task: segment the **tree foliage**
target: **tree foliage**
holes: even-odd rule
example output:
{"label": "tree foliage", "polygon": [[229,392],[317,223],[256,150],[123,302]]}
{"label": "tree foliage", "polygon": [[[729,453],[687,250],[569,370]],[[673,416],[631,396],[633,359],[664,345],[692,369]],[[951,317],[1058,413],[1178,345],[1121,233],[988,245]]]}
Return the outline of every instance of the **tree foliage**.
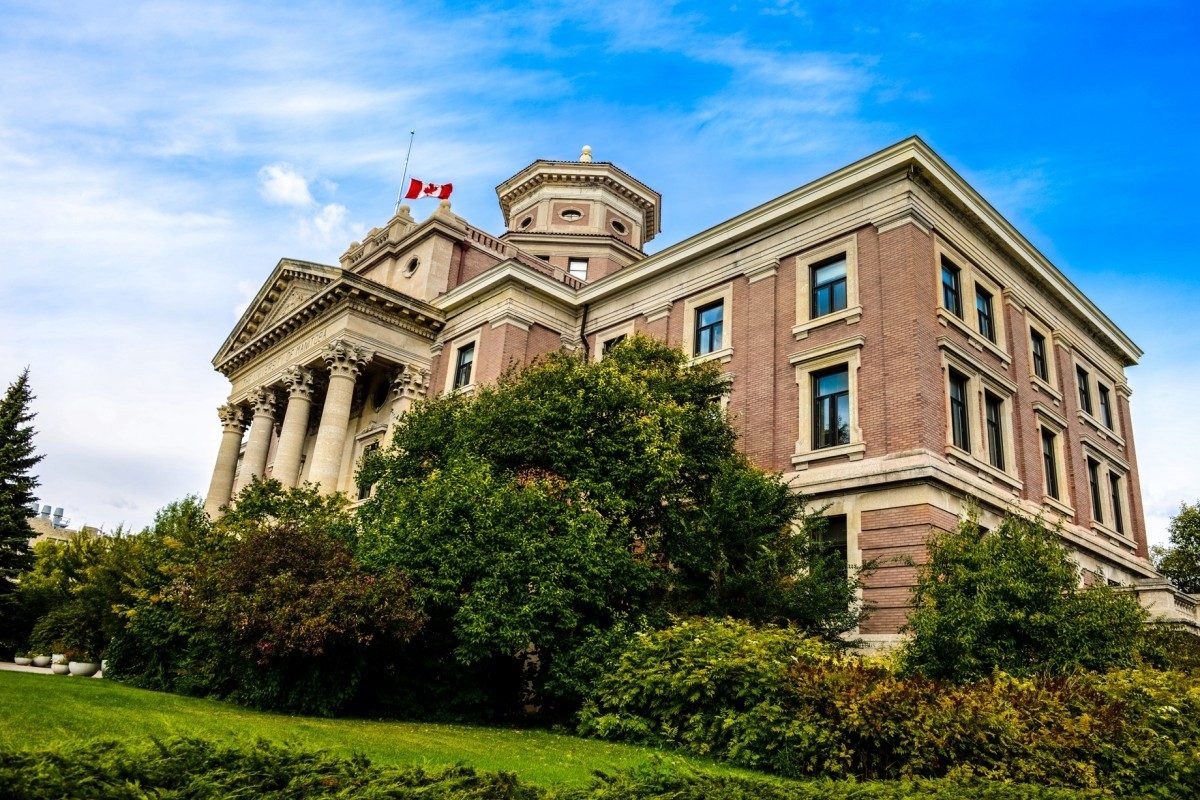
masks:
{"label": "tree foliage", "polygon": [[928,561],[918,572],[914,610],[907,626],[913,637],[904,645],[903,659],[908,669],[931,677],[962,681],[980,678],[1000,669],[1014,675],[1131,666],[1136,662],[1145,614],[1134,597],[1103,586],[1080,589],[1078,569],[1070,559],[1056,530],[1048,529],[1042,520],[1008,515],[994,531],[982,530],[974,511],[964,518],[956,530],[934,535],[928,543]]}
{"label": "tree foliage", "polygon": [[11,593],[15,587],[15,578],[30,566],[33,558],[27,542],[34,534],[28,522],[29,510],[36,499],[32,492],[38,485],[38,479],[30,472],[43,457],[35,453],[33,441],[34,430],[31,424],[34,415],[29,408],[34,397],[28,385],[28,368],[7,389],[0,401],[0,598]]}
{"label": "tree foliage", "polygon": [[393,566],[408,574],[430,620],[422,638],[430,665],[510,675],[547,703],[570,707],[601,670],[600,641],[665,618],[668,612],[723,614],[786,623],[831,636],[853,628],[859,616],[844,565],[826,557],[813,542],[803,499],[777,478],[753,468],[735,449],[735,436],[717,401],[726,386],[716,365],[689,366],[681,352],[637,336],[591,364],[569,354],[554,355],[471,396],[451,395],[420,406],[399,423],[392,446],[367,462],[359,480],[377,485],[375,495],[360,511],[362,558],[375,567]]}
{"label": "tree foliage", "polygon": [[1169,528],[1169,547],[1154,546],[1152,555],[1155,565],[1159,572],[1170,580],[1183,592],[1192,593],[1200,593],[1200,500],[1193,504],[1181,504],[1179,512],[1172,518]]}

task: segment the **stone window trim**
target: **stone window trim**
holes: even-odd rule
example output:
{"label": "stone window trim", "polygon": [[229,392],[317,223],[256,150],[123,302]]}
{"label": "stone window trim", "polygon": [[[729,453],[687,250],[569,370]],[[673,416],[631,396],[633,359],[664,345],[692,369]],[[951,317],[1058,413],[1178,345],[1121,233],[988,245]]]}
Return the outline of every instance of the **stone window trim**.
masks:
{"label": "stone window trim", "polygon": [[[938,339],[944,383],[945,456],[949,462],[974,470],[981,477],[1003,485],[1017,493],[1024,485],[1018,473],[1016,463],[1016,444],[1013,419],[1017,386],[1005,376],[994,370],[969,351],[961,347],[948,337],[943,336]],[[965,450],[955,445],[951,413],[950,380],[953,371],[966,378],[967,415],[970,450]],[[990,394],[1000,401],[1001,445],[1003,453],[1004,469],[999,468],[990,463],[988,456],[986,397]]]}
{"label": "stone window trim", "polygon": [[635,333],[635,320],[631,319],[625,322],[604,329],[595,334],[591,355],[592,361],[597,362],[603,359],[603,352],[605,343],[619,337],[631,338]]}
{"label": "stone window trim", "polygon": [[[478,369],[481,355],[480,344],[483,328],[481,327],[471,333],[460,336],[447,343],[442,352],[447,355],[446,371],[444,383],[444,393],[448,394],[457,393],[471,394],[477,385]],[[454,384],[458,355],[462,348],[474,344],[474,356],[471,372],[471,379],[467,384],[456,389]]]}
{"label": "stone window trim", "polygon": [[[1039,443],[1038,450],[1041,454],[1041,440],[1043,428],[1054,435],[1054,451],[1056,470],[1055,478],[1058,485],[1060,497],[1055,499],[1045,492],[1045,476],[1042,474],[1043,482],[1042,505],[1055,511],[1068,520],[1075,518],[1075,510],[1070,501],[1070,488],[1067,479],[1065,438],[1066,439],[1067,423],[1065,419],[1043,404],[1035,402],[1034,409]],[[1045,471],[1039,465],[1039,474]]]}
{"label": "stone window trim", "polygon": [[[1012,359],[1004,345],[1007,341],[1007,325],[1002,312],[1003,301],[1007,294],[1001,285],[961,253],[939,238],[934,239],[935,257],[934,261],[937,297],[936,310],[937,318],[942,325],[957,330],[965,336],[972,347],[982,352],[990,352],[1007,369]],[[963,316],[959,317],[951,310],[946,308],[942,280],[942,267],[944,259],[959,270],[958,290]],[[992,296],[992,324],[995,341],[991,340],[981,332],[977,302],[977,288],[982,288]]]}
{"label": "stone window trim", "polygon": [[[384,431],[383,426],[373,425],[356,435],[356,456],[354,460],[355,473],[361,468],[363,460],[369,453],[382,447]],[[356,482],[355,487],[358,497],[354,500],[355,504],[364,502],[374,494],[375,484],[365,487]]]}
{"label": "stone window trim", "polygon": [[[1120,415],[1117,404],[1113,398],[1121,383],[1075,353],[1072,358],[1077,384],[1079,373],[1088,375],[1087,388],[1091,409],[1090,413],[1081,406],[1077,410],[1078,419],[1101,438],[1109,441],[1124,449],[1126,444],[1124,438],[1116,431],[1120,426]],[[1113,428],[1108,427],[1099,417],[1100,409],[1100,385],[1110,392],[1110,408],[1113,418]]]}
{"label": "stone window trim", "polygon": [[[796,256],[796,323],[792,330],[793,337],[797,340],[805,339],[812,330],[840,322],[849,325],[857,323],[862,318],[862,309],[859,296],[859,278],[857,244],[857,234],[851,233],[815,247]],[[844,254],[846,262],[846,308],[812,319],[811,298],[812,270],[814,266],[839,256]]]}
{"label": "stone window trim", "polygon": [[[1128,493],[1128,476],[1131,470],[1127,462],[1085,437],[1082,441],[1084,459],[1096,462],[1098,470],[1098,486],[1102,507],[1100,514],[1092,514],[1089,523],[1093,531],[1106,537],[1113,542],[1130,548],[1137,547],[1131,533]],[[1114,479],[1119,495],[1116,504],[1113,497]],[[1118,524],[1117,515],[1121,518]]]}
{"label": "stone window trim", "polygon": [[[860,422],[858,376],[861,366],[861,350],[866,341],[864,336],[855,336],[789,357],[789,362],[795,369],[795,377],[799,390],[798,436],[791,462],[796,469],[806,469],[811,462],[837,458],[842,458],[853,461],[862,459],[866,449]],[[812,376],[827,369],[846,364],[848,377],[850,418],[850,443],[814,449],[811,441],[813,425],[812,408],[813,385]]]}
{"label": "stone window trim", "polygon": [[[1028,370],[1031,384],[1034,389],[1047,395],[1054,401],[1055,405],[1060,405],[1062,401],[1062,395],[1057,386],[1057,371],[1056,338],[1051,327],[1035,319],[1028,319],[1027,326]],[[1036,372],[1033,347],[1033,336],[1034,332],[1043,338],[1045,354],[1047,379],[1042,379]]]}
{"label": "stone window trim", "polygon": [[[684,301],[683,340],[682,344],[684,352],[689,355],[691,364],[714,360],[727,364],[733,357],[732,335],[734,322],[733,311],[733,283],[729,282],[688,298]],[[723,303],[722,330],[722,345],[710,352],[700,355],[691,355],[695,353],[696,314],[699,309],[719,301]]]}

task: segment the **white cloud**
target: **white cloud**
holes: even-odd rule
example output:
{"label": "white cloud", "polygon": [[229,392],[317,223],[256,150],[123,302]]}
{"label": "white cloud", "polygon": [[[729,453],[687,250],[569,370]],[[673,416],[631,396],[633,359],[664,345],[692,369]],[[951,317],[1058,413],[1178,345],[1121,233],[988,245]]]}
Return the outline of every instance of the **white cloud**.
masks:
{"label": "white cloud", "polygon": [[305,207],[313,205],[315,201],[310,191],[308,181],[288,163],[276,163],[262,167],[258,173],[261,195],[269,202],[279,205]]}

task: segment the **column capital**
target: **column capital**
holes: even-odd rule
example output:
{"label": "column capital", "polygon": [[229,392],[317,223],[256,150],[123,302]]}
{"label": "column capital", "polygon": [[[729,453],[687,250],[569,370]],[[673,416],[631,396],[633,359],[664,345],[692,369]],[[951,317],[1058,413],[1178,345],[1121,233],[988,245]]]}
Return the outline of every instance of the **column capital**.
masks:
{"label": "column capital", "polygon": [[356,377],[370,362],[375,355],[373,351],[359,347],[344,339],[337,339],[326,346],[323,357],[332,375],[345,375],[352,378]]}
{"label": "column capital", "polygon": [[391,392],[394,402],[402,399],[415,400],[425,397],[430,373],[428,369],[416,368],[412,365],[405,365],[400,373],[391,382]]}
{"label": "column capital", "polygon": [[266,416],[274,418],[276,402],[276,395],[274,390],[268,387],[264,387],[252,394],[249,398],[252,404],[253,412],[253,417]]}
{"label": "column capital", "polygon": [[294,366],[285,371],[282,379],[288,390],[289,395],[292,399],[298,397],[311,400],[314,392],[314,376],[312,371],[298,366]]}
{"label": "column capital", "polygon": [[240,435],[244,431],[247,426],[247,421],[244,407],[231,403],[227,403],[217,408],[217,413],[223,429],[227,431],[236,432]]}

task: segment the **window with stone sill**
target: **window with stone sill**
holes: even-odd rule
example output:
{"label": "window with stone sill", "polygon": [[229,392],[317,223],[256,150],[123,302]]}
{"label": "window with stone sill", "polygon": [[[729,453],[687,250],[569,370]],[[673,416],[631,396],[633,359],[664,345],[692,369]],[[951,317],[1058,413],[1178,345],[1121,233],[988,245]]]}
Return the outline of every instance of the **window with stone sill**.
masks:
{"label": "window with stone sill", "polygon": [[697,356],[706,355],[719,349],[723,342],[724,306],[723,300],[719,300],[696,309],[695,316],[695,330],[693,342],[693,355]]}
{"label": "window with stone sill", "polygon": [[687,299],[684,304],[683,350],[696,361],[717,360],[724,363],[732,359],[733,293],[733,283],[728,283]]}
{"label": "window with stone sill", "polygon": [[970,465],[990,479],[998,480],[1015,489],[1021,484],[1010,455],[1015,451],[1012,417],[1013,399],[1017,388],[1005,375],[989,367],[969,349],[955,343],[951,337],[940,337],[938,341],[942,354],[946,391],[946,433],[947,455],[951,460]]}
{"label": "window with stone sill", "polygon": [[457,350],[452,389],[458,390],[471,384],[475,351],[475,343],[471,342],[461,347]]}
{"label": "window with stone sill", "polygon": [[796,370],[796,380],[799,390],[799,431],[792,463],[799,469],[806,468],[809,462],[837,457],[861,458],[865,450],[858,414],[857,380],[864,337],[857,336],[792,356],[788,359]]}
{"label": "window with stone sill", "polygon": [[1077,365],[1076,373],[1079,403],[1080,407],[1086,414],[1093,415],[1093,410],[1090,381],[1090,375],[1088,371]]}
{"label": "window with stone sill", "polygon": [[1044,492],[1047,497],[1061,502],[1061,463],[1059,438],[1058,433],[1048,427],[1042,426],[1040,432],[1043,466]]}
{"label": "window with stone sill", "polygon": [[1011,360],[1005,345],[1005,323],[996,306],[1003,288],[981,268],[972,263],[946,243],[939,239],[935,243],[939,277],[938,312],[943,324],[960,330],[979,349],[989,351],[1007,365]]}
{"label": "window with stone sill", "polygon": [[853,324],[861,318],[858,292],[857,237],[852,233],[813,248],[796,258],[796,324],[791,332],[798,339],[805,338],[810,330],[837,322]]}
{"label": "window with stone sill", "polygon": [[1045,336],[1039,331],[1031,327],[1030,332],[1031,362],[1033,375],[1049,384],[1051,380],[1051,374],[1047,341]]}
{"label": "window with stone sill", "polygon": [[1092,514],[1093,525],[1101,532],[1109,535],[1116,534],[1126,536],[1129,529],[1127,491],[1128,465],[1118,458],[1101,449],[1093,443],[1085,439],[1084,446]]}

